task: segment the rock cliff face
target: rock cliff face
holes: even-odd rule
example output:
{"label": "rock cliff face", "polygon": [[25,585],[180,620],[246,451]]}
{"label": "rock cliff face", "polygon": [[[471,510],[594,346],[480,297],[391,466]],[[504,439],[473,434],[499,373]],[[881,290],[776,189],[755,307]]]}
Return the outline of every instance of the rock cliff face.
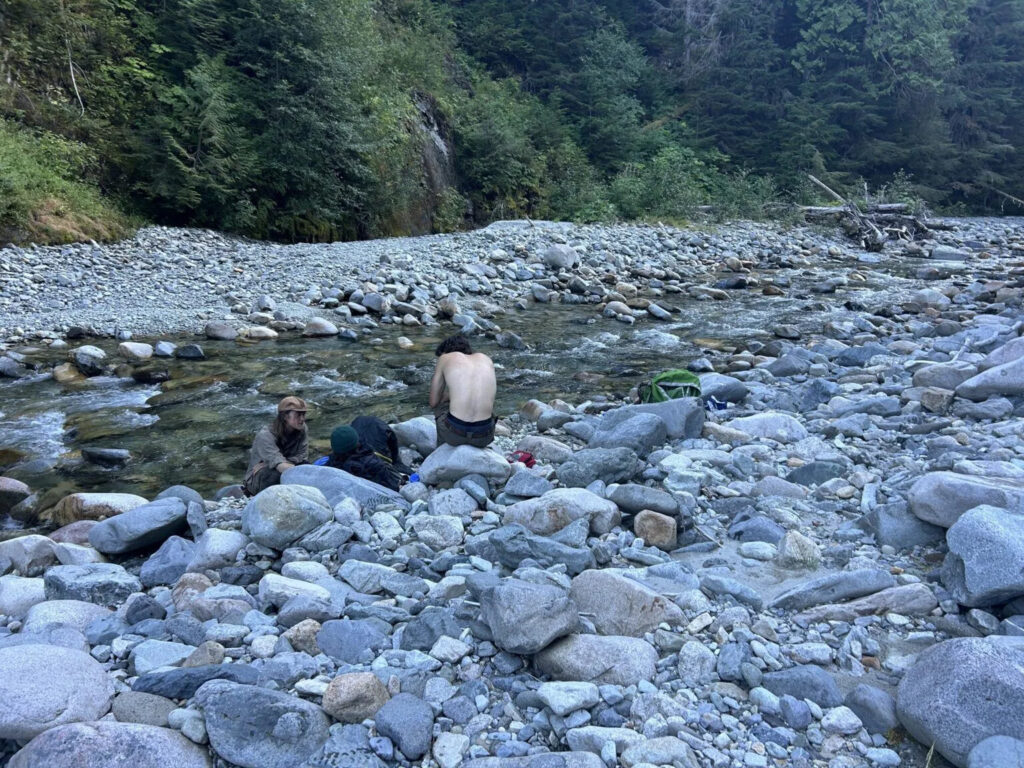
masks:
{"label": "rock cliff face", "polygon": [[412,100],[417,112],[409,121],[407,126],[414,155],[409,158],[408,174],[409,186],[404,192],[407,197],[407,204],[400,213],[396,213],[386,228],[393,233],[414,235],[429,234],[439,229],[437,218],[449,190],[454,191],[456,180],[454,157],[454,147],[451,130],[433,97],[423,93],[415,93]]}
{"label": "rock cliff face", "polygon": [[[444,193],[455,186],[456,182],[454,159],[454,147],[450,128],[444,120],[433,97],[418,94],[414,101],[419,111],[420,119],[417,128],[423,140],[421,154],[422,178],[427,198],[429,216],[432,223]],[[430,231],[429,224],[422,232]]]}

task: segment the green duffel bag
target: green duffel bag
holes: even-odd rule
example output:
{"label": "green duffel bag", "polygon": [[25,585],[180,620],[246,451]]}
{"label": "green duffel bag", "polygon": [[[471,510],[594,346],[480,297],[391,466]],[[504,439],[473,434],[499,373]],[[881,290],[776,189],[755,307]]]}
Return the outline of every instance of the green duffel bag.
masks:
{"label": "green duffel bag", "polygon": [[640,402],[645,403],[656,403],[686,397],[701,397],[700,379],[694,373],[684,370],[670,370],[655,376],[649,384],[642,385],[639,389]]}

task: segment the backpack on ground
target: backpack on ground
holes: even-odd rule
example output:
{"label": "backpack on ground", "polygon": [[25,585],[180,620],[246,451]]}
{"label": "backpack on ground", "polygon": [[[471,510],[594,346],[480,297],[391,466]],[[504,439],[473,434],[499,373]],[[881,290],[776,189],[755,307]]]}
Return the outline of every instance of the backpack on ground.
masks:
{"label": "backpack on ground", "polygon": [[654,403],[687,397],[701,397],[700,381],[697,375],[689,371],[677,369],[667,371],[656,375],[650,382],[639,387],[639,398],[642,403]]}
{"label": "backpack on ground", "polygon": [[403,474],[412,474],[410,470],[400,461],[397,437],[392,429],[382,419],[372,416],[359,416],[350,423],[359,436],[360,446],[373,452],[383,460],[392,465]]}

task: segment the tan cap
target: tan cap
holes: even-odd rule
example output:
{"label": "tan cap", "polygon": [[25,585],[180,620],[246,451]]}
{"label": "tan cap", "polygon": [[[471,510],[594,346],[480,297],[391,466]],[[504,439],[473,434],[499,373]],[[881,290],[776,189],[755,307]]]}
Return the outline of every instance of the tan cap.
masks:
{"label": "tan cap", "polygon": [[278,406],[278,413],[285,413],[290,411],[307,412],[307,407],[306,402],[301,398],[294,396],[289,396],[281,400]]}

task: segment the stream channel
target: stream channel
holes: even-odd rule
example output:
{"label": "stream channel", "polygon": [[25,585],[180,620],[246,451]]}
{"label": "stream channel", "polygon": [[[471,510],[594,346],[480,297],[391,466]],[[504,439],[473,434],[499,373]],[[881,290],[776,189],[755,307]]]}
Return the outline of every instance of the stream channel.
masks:
{"label": "stream channel", "polygon": [[[218,488],[241,481],[253,434],[272,418],[279,398],[295,393],[310,401],[311,458],[327,452],[330,430],[366,412],[392,422],[430,413],[426,403],[437,341],[455,331],[448,323],[430,327],[378,326],[354,343],[340,338],[310,339],[290,334],[253,344],[207,340],[192,336],[161,336],[179,345],[199,341],[206,355],[206,360],[153,359],[151,366],[168,370],[171,379],[161,384],[138,384],[130,378],[96,377],[72,384],[57,384],[48,372],[13,381],[0,381],[0,473],[25,481],[40,497],[39,509],[45,509],[72,491],[131,492],[150,498],[171,484],[188,484],[210,499]],[[810,291],[821,279],[821,270],[773,275],[778,285],[790,281],[786,296],[765,296],[757,289],[730,291],[728,301],[699,300],[683,294],[667,294],[666,300],[681,310],[667,323],[644,318],[632,326],[602,317],[592,305],[531,304],[527,310],[509,310],[492,317],[502,330],[517,333],[529,347],[524,350],[500,348],[492,338],[476,337],[475,348],[492,356],[498,368],[499,393],[495,411],[500,417],[515,413],[526,400],[562,398],[574,404],[604,396],[620,397],[656,372],[682,366],[711,350],[732,351],[752,340],[769,341],[777,324],[795,325],[804,337],[819,333],[825,320],[850,320],[860,313],[843,306],[850,301],[873,307],[897,303],[921,282],[906,278],[907,262],[896,256],[863,256],[879,263],[847,264],[840,271],[859,270],[867,279],[851,282],[826,296]],[[128,449],[132,457],[125,467],[107,469],[82,460],[82,447]],[[44,372],[66,359],[67,351],[42,348],[28,355]],[[117,360],[117,342],[112,339],[88,339],[82,342],[97,345]],[[400,349],[396,341],[402,334],[413,341],[412,349]],[[7,519],[0,527],[20,525]]]}

